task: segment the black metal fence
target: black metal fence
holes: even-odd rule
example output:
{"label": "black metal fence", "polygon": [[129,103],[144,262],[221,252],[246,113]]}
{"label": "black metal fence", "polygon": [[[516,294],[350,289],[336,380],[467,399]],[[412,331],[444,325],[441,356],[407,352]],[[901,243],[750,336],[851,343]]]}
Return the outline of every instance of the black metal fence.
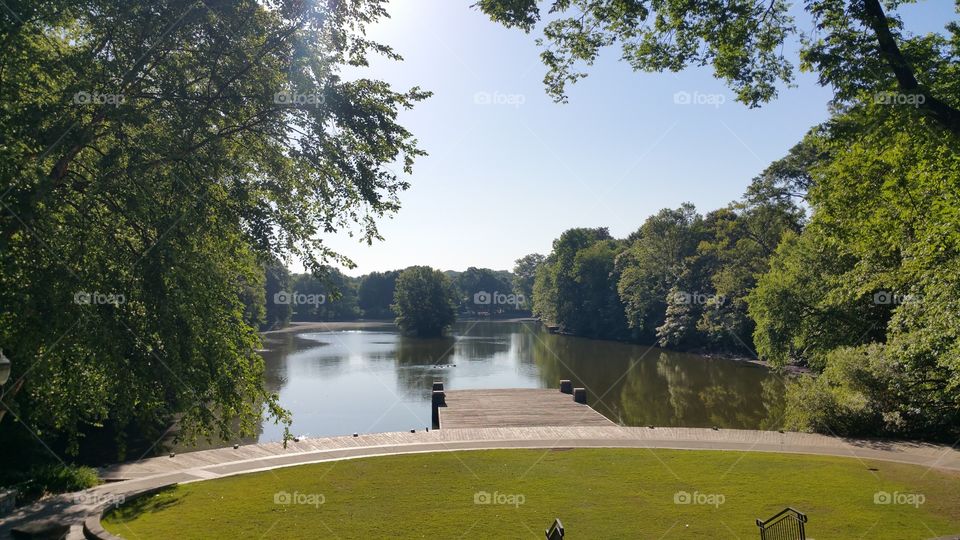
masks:
{"label": "black metal fence", "polygon": [[800,512],[791,508],[787,508],[765,521],[758,519],[755,521],[760,529],[760,534],[761,540],[805,540],[805,524],[807,520],[807,516]]}

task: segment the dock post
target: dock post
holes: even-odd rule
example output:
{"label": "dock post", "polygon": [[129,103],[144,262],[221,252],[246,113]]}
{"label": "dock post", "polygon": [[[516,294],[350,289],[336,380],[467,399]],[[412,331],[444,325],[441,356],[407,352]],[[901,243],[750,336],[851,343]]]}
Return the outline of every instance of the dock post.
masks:
{"label": "dock post", "polygon": [[432,393],[432,425],[433,429],[440,429],[439,411],[439,407],[446,407],[445,398],[445,394],[443,390],[434,390]]}
{"label": "dock post", "polygon": [[432,390],[435,391],[443,391],[444,387],[443,382],[436,381],[434,382],[433,383]]}
{"label": "dock post", "polygon": [[569,380],[561,380],[560,383],[559,389],[561,393],[572,394],[573,392],[572,382]]}
{"label": "dock post", "polygon": [[573,398],[575,402],[582,404],[587,404],[587,396],[585,388],[575,388],[573,391]]}

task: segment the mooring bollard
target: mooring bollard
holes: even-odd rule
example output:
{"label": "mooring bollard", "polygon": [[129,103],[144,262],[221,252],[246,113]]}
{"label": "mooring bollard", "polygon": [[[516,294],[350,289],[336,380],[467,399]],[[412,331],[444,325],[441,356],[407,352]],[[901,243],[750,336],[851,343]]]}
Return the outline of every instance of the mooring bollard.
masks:
{"label": "mooring bollard", "polygon": [[439,407],[446,407],[444,390],[434,390],[432,393],[432,426],[435,430],[440,428],[439,413]]}
{"label": "mooring bollard", "polygon": [[585,388],[575,388],[573,391],[573,398],[575,402],[583,404],[587,404],[587,396]]}
{"label": "mooring bollard", "polygon": [[433,382],[432,390],[435,391],[442,391],[444,390],[444,386],[443,382]]}
{"label": "mooring bollard", "polygon": [[569,380],[561,380],[559,388],[561,393],[568,394],[572,394],[573,392],[572,382]]}

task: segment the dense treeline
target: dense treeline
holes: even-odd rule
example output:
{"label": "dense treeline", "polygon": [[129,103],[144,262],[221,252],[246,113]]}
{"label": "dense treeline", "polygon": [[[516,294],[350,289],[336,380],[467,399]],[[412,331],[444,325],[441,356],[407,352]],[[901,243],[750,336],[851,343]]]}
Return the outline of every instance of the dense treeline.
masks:
{"label": "dense treeline", "polygon": [[690,203],[679,208],[661,210],[625,239],[613,239],[605,228],[568,230],[554,241],[552,253],[538,266],[533,289],[534,313],[568,333],[598,338],[627,339],[679,349],[694,349],[750,353],[754,325],[748,315],[746,299],[785,231],[799,232],[804,214],[792,201],[740,202],[701,216]]}
{"label": "dense treeline", "polygon": [[613,239],[605,228],[567,230],[555,241],[551,252],[537,267],[533,291],[533,312],[568,333],[601,338],[627,339],[678,349],[720,351],[760,357],[779,367],[790,364],[810,367],[816,377],[799,377],[788,389],[787,426],[840,434],[902,436],[954,440],[960,433],[960,192],[960,147],[956,139],[914,111],[869,101],[839,112],[828,122],[812,130],[790,153],[755,178],[741,201],[701,216],[690,204],[658,212],[625,239]]}
{"label": "dense treeline", "polygon": [[[344,321],[361,319],[378,320],[393,320],[399,314],[394,310],[396,283],[402,270],[375,272],[357,277],[352,277],[332,268],[318,274],[291,274],[278,259],[262,266],[263,276],[242,289],[246,320],[264,330],[278,329],[297,321]],[[531,314],[527,299],[532,292],[524,293],[522,288],[517,288],[517,277],[508,271],[471,267],[462,272],[450,271],[443,272],[450,284],[452,301],[456,312],[462,316],[523,316]]]}

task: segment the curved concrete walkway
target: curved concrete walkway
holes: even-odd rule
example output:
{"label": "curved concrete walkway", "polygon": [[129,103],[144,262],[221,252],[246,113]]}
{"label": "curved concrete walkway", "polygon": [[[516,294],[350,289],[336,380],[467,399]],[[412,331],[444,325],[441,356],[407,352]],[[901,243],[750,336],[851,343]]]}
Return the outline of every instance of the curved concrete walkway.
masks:
{"label": "curved concrete walkway", "polygon": [[960,472],[960,450],[934,444],[892,441],[844,439],[806,433],[692,428],[654,428],[611,426],[583,427],[534,427],[458,429],[411,433],[384,433],[342,437],[307,439],[289,443],[285,450],[279,442],[200,451],[111,466],[101,471],[102,477],[113,481],[86,491],[56,496],[20,510],[0,521],[0,538],[8,537],[11,527],[34,520],[54,517],[74,524],[69,538],[82,538],[81,525],[86,518],[96,514],[113,501],[146,490],[171,485],[302,464],[375,456],[427,452],[521,448],[645,448],[778,452],[837,456],[865,460],[891,461]]}

